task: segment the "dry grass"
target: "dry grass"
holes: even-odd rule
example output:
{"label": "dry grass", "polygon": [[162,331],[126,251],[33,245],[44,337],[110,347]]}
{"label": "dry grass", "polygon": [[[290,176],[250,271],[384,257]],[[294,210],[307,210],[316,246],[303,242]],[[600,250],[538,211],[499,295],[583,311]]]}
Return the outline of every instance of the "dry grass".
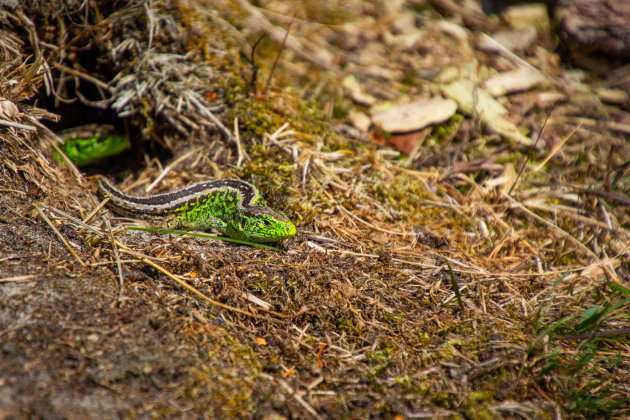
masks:
{"label": "dry grass", "polygon": [[[628,415],[628,346],[630,294],[628,267],[628,176],[630,117],[622,105],[603,101],[597,93],[604,83],[561,68],[545,32],[520,51],[493,53],[483,49],[477,33],[459,25],[457,16],[447,21],[422,2],[385,7],[375,2],[338,3],[303,2],[298,6],[273,1],[258,9],[246,1],[199,1],[191,2],[130,2],[114,11],[111,2],[86,3],[55,18],[44,1],[37,7],[25,4],[5,15],[0,47],[5,64],[0,75],[0,157],[2,172],[0,231],[0,331],[1,359],[0,415],[119,416],[293,417],[297,418],[380,417],[544,418]],[[116,168],[125,189],[165,190],[200,179],[238,176],[258,184],[268,199],[296,222],[300,234],[282,244],[280,252],[193,238],[123,230],[124,223],[104,210],[84,174],[68,162],[62,167],[51,156],[57,137],[41,123],[57,117],[34,105],[34,98],[61,115],[62,123],[111,117],[133,137],[134,150],[117,165],[88,168],[91,173]],[[412,155],[401,155],[379,132],[352,127],[353,114],[371,112],[365,101],[404,103],[411,98],[441,95],[446,73],[480,86],[489,74],[512,70],[523,60],[544,76],[545,83],[498,99],[509,112],[504,119],[529,132],[530,146],[487,131],[488,114],[461,111],[448,122],[434,127]],[[476,29],[494,34],[504,23],[473,14]],[[268,91],[263,87],[289,23],[291,28]],[[247,64],[260,33],[266,33],[253,60],[260,68],[255,71]],[[347,75],[357,78],[363,97],[348,89]],[[62,19],[69,33],[60,38],[56,19]]]}

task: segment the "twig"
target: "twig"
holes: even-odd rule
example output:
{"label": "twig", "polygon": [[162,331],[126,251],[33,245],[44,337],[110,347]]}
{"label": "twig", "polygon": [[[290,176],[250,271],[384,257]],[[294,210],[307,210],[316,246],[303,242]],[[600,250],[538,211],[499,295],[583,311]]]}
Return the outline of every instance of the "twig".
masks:
{"label": "twig", "polygon": [[79,184],[79,185],[83,185],[83,177],[74,163],[59,147],[55,141],[49,141],[51,146],[57,153],[61,158],[66,166],[72,173]]}
{"label": "twig", "polygon": [[[559,274],[570,272],[578,272],[584,270],[585,267],[576,267],[576,268],[538,273],[529,272],[525,273],[493,272],[488,272],[478,268],[466,266],[463,264],[452,259],[448,258],[443,255],[437,255],[441,258],[460,265],[467,269],[453,268],[455,273],[483,276],[488,281],[499,281],[509,279],[521,278],[525,281],[529,281],[533,277],[555,276]],[[344,255],[349,255],[374,259],[382,258],[382,256],[375,254],[360,253],[356,252],[336,249],[316,247],[313,243],[307,242],[308,245],[322,253],[329,252],[335,252]],[[403,265],[407,265],[433,270],[443,269],[443,266],[412,261],[392,257],[391,261]],[[594,265],[600,266],[600,262],[586,267],[587,268]],[[393,254],[400,251],[393,250]]]}
{"label": "twig", "polygon": [[42,210],[38,205],[34,205],[34,207],[40,216],[51,228],[54,232],[59,238],[69,251],[77,260],[84,268],[86,265],[66,240],[52,223],[48,217],[44,214]]}
{"label": "twig", "polygon": [[544,224],[561,235],[565,237],[582,249],[590,256],[595,259],[599,259],[595,253],[587,247],[580,241],[572,236],[567,232],[556,225],[552,223],[540,216],[539,216],[528,209],[523,205],[515,200],[508,194],[503,191],[501,194],[508,198],[508,200],[518,208],[525,212],[527,215]]}
{"label": "twig", "polygon": [[[551,115],[558,104],[558,101],[552,107],[547,116],[535,142],[530,146],[530,150],[536,150],[536,147],[548,122]],[[507,194],[510,197],[519,180],[527,164],[528,156],[525,156],[521,166],[515,179],[510,189]]]}
{"label": "twig", "polygon": [[[159,265],[148,259],[143,257],[139,257],[140,260],[162,272],[178,284],[204,300],[215,306],[256,319],[278,321],[271,318],[265,317],[219,302],[210,298],[198,290],[179,278],[169,271]],[[123,244],[118,241],[115,241],[116,245],[127,248]],[[129,247],[127,251],[135,254]]]}
{"label": "twig", "polygon": [[[113,239],[113,245],[122,249],[127,253],[136,257],[141,261],[157,269],[165,274],[183,287],[215,306],[234,312],[242,314],[253,318],[276,322],[280,322],[280,320],[272,318],[265,317],[224,304],[210,298],[192,286],[180,279],[172,273],[152,261],[145,255],[137,252],[115,239]],[[82,222],[82,221],[59,210],[50,208],[48,210],[58,214],[99,235],[106,236],[103,232],[93,227]],[[307,311],[308,307],[303,307],[293,315],[285,315],[269,309],[261,309],[261,311],[282,319],[291,319],[301,315]]]}
{"label": "twig", "polygon": [[0,119],[0,125],[2,125],[17,128],[26,130],[31,131],[36,131],[37,129],[36,127],[29,125],[22,124],[14,122],[8,120]]}
{"label": "twig", "polygon": [[[286,36],[286,32],[272,24],[262,12],[245,0],[237,0],[238,5],[244,9],[250,16],[249,21],[253,27],[252,30],[264,32],[268,34],[271,39],[278,43],[282,42],[282,39]],[[286,41],[287,48],[293,51],[298,56],[310,63],[333,73],[338,76],[343,74],[339,67],[329,60],[322,57],[319,57],[312,53],[299,41],[295,38],[289,35]]]}
{"label": "twig", "polygon": [[19,276],[15,276],[11,277],[0,278],[0,283],[17,282],[27,282],[32,280],[38,276],[35,275],[23,275]]}
{"label": "twig", "polygon": [[327,192],[315,178],[313,178],[313,181],[318,184],[321,190],[335,205],[338,210],[347,214],[356,220],[378,231],[395,235],[402,236],[418,236],[418,234],[413,232],[398,232],[378,227],[362,219],[346,209],[337,202],[332,195]]}
{"label": "twig", "polygon": [[186,91],[186,97],[197,107],[198,111],[212,121],[227,138],[232,142],[236,142],[234,136],[212,112],[204,105],[198,97],[198,93],[191,91]]}
{"label": "twig", "polygon": [[160,174],[149,186],[145,188],[145,192],[151,192],[159,182],[175,167],[181,162],[190,156],[197,153],[201,150],[201,146],[197,148],[193,149],[178,158],[170,164],[163,168],[162,172]]}
{"label": "twig", "polygon": [[248,90],[248,94],[251,92],[256,93],[256,86],[258,73],[259,69],[255,62],[255,53],[258,46],[265,36],[263,33],[257,40],[254,44],[251,49],[251,56],[250,58],[252,70],[252,74],[251,76]]}
{"label": "twig", "polygon": [[530,64],[508,49],[503,45],[485,33],[481,33],[485,38],[499,50],[505,54],[508,57],[512,59],[517,63],[525,67],[538,74],[542,74],[538,69]]}
{"label": "twig", "polygon": [[234,118],[234,133],[236,141],[237,151],[237,159],[236,168],[240,168],[242,164],[244,157],[247,161],[251,161],[251,159],[243,149],[241,142],[239,129],[238,126],[238,118]]}
{"label": "twig", "polygon": [[582,123],[581,123],[573,129],[566,137],[553,148],[541,163],[534,168],[531,172],[536,172],[543,168],[546,164],[564,145],[573,135],[576,131],[582,127]]}
{"label": "twig", "polygon": [[618,228],[611,226],[609,217],[608,219],[608,223],[599,221],[579,214],[577,209],[573,207],[556,204],[539,203],[534,201],[524,201],[525,206],[545,211],[551,213],[558,212],[562,212],[569,217],[582,223],[608,230],[615,233],[630,237],[630,231],[627,230],[620,227]]}
{"label": "twig", "polygon": [[570,335],[556,338],[558,340],[575,340],[595,338],[604,338],[620,336],[625,335],[630,335],[630,328],[619,328],[621,329],[609,330],[604,330],[587,333],[574,335]]}
{"label": "twig", "polygon": [[150,0],[147,5],[146,1],[144,5],[148,20],[149,34],[149,40],[147,50],[151,49],[153,40],[155,36],[156,32],[156,22],[155,13],[153,12],[153,8],[152,1]]}
{"label": "twig", "polygon": [[378,231],[394,235],[401,236],[413,236],[417,238],[418,234],[414,232],[401,232],[393,231],[376,226],[371,223],[366,221],[355,215],[351,212],[340,205],[336,204],[337,209],[341,211],[346,213],[354,219]]}
{"label": "twig", "polygon": [[271,68],[264,88],[262,94],[265,95],[269,87],[272,77],[277,65],[279,59],[286,45],[286,42],[295,19],[292,19],[287,27],[286,32],[279,49],[275,57]]}
{"label": "twig", "polygon": [[460,291],[457,280],[455,277],[454,273],[450,264],[448,261],[444,260],[449,272],[452,286],[454,292],[457,299],[458,304],[462,312],[465,312],[465,308],[462,300]]}
{"label": "twig", "polygon": [[324,420],[311,405],[307,402],[293,389],[283,380],[272,376],[263,372],[261,375],[266,378],[278,384],[301,405],[314,417],[319,420]]}
{"label": "twig", "polygon": [[123,300],[124,280],[122,266],[120,259],[120,256],[118,252],[118,248],[116,245],[110,222],[107,218],[105,221],[108,233],[109,238],[112,245],[118,273],[119,285],[119,302]]}
{"label": "twig", "polygon": [[108,203],[110,199],[111,198],[107,197],[93,210],[88,215],[82,222],[85,224],[89,223],[90,220]]}
{"label": "twig", "polygon": [[113,90],[108,84],[90,75],[80,71],[67,67],[60,64],[56,66],[59,70],[73,75],[90,82],[99,87],[111,93]]}

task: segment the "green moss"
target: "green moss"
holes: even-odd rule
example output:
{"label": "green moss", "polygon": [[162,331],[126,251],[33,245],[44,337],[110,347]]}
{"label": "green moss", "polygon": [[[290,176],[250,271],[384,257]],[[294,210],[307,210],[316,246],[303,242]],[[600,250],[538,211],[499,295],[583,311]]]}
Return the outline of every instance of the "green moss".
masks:
{"label": "green moss", "polygon": [[412,69],[407,71],[401,80],[401,83],[406,86],[414,86],[416,83],[417,78],[417,74],[415,70]]}
{"label": "green moss", "polygon": [[269,291],[269,285],[266,277],[264,273],[260,273],[258,277],[256,282],[251,283],[256,289],[257,290],[263,293],[268,293]]}
{"label": "green moss", "polygon": [[[192,401],[197,401],[194,408],[197,412],[205,412],[208,416],[218,418],[234,418],[244,412],[250,412],[254,409],[253,396],[255,390],[256,378],[262,373],[262,368],[257,356],[251,348],[236,341],[225,332],[219,337],[211,340],[206,344],[207,350],[201,353],[196,363],[184,368],[184,381],[179,389],[174,390],[174,401],[181,400],[187,401],[187,406]],[[173,407],[178,405],[161,406],[160,414],[172,416],[184,414]]]}
{"label": "green moss", "polygon": [[348,334],[357,334],[356,327],[351,319],[344,316],[344,313],[337,312],[333,314],[333,318],[331,321],[337,330],[342,331]]}
{"label": "green moss", "polygon": [[383,375],[385,371],[390,364],[391,363],[389,361],[382,363],[371,368],[370,374],[376,377]]}
{"label": "green moss", "polygon": [[[261,139],[267,134],[273,132],[286,122],[285,118],[273,112],[267,104],[262,100],[231,91],[229,97],[235,100],[227,112],[227,120],[232,121],[238,117],[241,137],[247,139],[251,138],[256,139]],[[245,88],[239,84],[237,88],[237,92],[242,92]]]}
{"label": "green moss", "polygon": [[442,391],[436,393],[432,396],[430,401],[434,404],[445,408],[450,409],[457,406],[456,398],[458,398],[450,392],[446,391]]}
{"label": "green moss", "polygon": [[345,100],[338,100],[334,102],[333,109],[333,118],[340,119],[344,119],[348,114],[350,106],[349,102]]}
{"label": "green moss", "polygon": [[438,145],[442,146],[445,140],[451,137],[456,133],[459,128],[461,124],[465,119],[463,115],[459,114],[454,114],[449,120],[443,123],[435,125],[432,129],[431,133],[431,137],[434,138]]}
{"label": "green moss", "polygon": [[495,412],[488,408],[490,402],[492,402],[492,393],[485,391],[475,391],[467,398],[462,402],[461,406],[465,411],[467,418],[478,420],[489,420],[495,418]]}
{"label": "green moss", "polygon": [[376,182],[372,188],[372,192],[379,201],[389,204],[395,211],[403,213],[404,218],[417,224],[425,224],[438,217],[443,210],[433,207],[427,207],[422,205],[422,200],[431,197],[430,193],[425,190],[423,185],[415,180],[403,175],[398,175],[390,183]]}

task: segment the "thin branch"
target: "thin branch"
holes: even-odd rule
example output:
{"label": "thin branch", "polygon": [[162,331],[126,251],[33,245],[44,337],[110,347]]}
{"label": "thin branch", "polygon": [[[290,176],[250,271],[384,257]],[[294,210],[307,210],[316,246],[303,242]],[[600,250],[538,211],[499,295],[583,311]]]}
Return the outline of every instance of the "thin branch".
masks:
{"label": "thin branch", "polygon": [[59,238],[69,251],[84,268],[86,265],[70,245],[67,241],[61,234],[50,220],[44,213],[38,205],[34,205],[34,207],[40,216],[49,226],[53,231]]}
{"label": "thin branch", "polygon": [[287,27],[286,32],[279,49],[275,57],[271,68],[264,88],[262,94],[265,95],[269,87],[272,77],[277,65],[279,59],[286,45],[287,40],[292,26],[294,22],[293,18]]}

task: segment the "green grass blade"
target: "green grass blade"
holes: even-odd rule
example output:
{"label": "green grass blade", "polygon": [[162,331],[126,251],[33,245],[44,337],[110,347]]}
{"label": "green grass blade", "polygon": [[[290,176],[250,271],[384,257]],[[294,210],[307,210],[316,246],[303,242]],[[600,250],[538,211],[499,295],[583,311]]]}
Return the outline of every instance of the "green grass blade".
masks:
{"label": "green grass blade", "polygon": [[264,244],[258,243],[249,242],[232,238],[219,236],[196,232],[180,231],[176,230],[164,229],[150,228],[135,226],[129,226],[125,229],[132,230],[141,231],[170,234],[183,235],[203,238],[208,239],[214,239],[229,242],[252,246],[271,250],[281,252],[283,251],[279,248]]}

